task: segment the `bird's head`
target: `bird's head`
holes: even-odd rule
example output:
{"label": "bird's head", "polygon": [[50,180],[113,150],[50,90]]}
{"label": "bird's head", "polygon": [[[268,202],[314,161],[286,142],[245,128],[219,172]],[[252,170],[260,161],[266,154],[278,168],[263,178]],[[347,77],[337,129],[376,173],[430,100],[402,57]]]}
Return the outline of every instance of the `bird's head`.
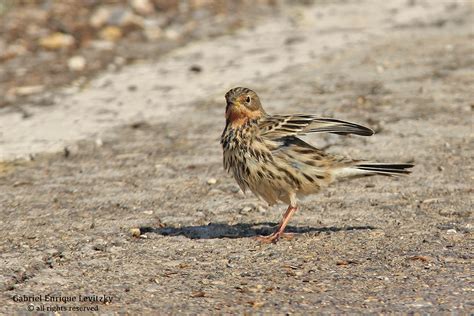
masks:
{"label": "bird's head", "polygon": [[250,89],[241,87],[237,87],[232,89],[227,92],[225,96],[226,100],[226,119],[228,123],[235,127],[245,124],[248,120],[260,118],[265,113],[263,109],[258,96],[255,92]]}

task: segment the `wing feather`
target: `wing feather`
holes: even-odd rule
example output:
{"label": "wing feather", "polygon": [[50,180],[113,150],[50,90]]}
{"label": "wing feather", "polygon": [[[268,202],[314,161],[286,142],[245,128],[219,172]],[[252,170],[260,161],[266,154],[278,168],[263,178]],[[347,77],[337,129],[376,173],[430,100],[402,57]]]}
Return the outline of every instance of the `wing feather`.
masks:
{"label": "wing feather", "polygon": [[374,134],[373,130],[358,124],[340,120],[328,118],[321,118],[311,115],[295,114],[297,115],[281,115],[267,116],[261,119],[259,123],[259,127],[262,135],[276,138],[288,136],[303,135],[309,133],[318,133],[322,132],[338,134],[342,135],[353,134],[364,136],[369,136]]}

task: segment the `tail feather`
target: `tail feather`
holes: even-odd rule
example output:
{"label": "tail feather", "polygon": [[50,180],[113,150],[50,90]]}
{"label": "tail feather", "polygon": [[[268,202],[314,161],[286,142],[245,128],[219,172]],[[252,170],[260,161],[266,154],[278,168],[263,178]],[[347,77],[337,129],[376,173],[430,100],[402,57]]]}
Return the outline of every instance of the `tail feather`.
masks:
{"label": "tail feather", "polygon": [[365,163],[363,164],[359,164],[354,166],[355,168],[369,172],[373,172],[377,174],[388,175],[397,175],[410,174],[412,170],[407,170],[413,167],[413,164],[405,163],[396,164],[390,163]]}
{"label": "tail feather", "polygon": [[366,162],[348,166],[336,170],[335,174],[335,178],[339,180],[351,178],[355,178],[369,176],[377,175],[392,176],[401,176],[410,174],[412,170],[407,170],[414,166],[414,164],[408,163],[371,163]]}

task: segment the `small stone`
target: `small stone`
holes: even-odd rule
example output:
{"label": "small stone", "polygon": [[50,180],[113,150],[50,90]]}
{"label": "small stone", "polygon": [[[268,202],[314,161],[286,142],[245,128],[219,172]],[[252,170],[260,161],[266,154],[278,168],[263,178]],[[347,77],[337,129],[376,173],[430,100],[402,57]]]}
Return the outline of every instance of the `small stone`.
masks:
{"label": "small stone", "polygon": [[191,293],[190,297],[191,296],[192,298],[196,298],[205,297],[206,295],[206,293],[202,291],[198,291]]}
{"label": "small stone", "polygon": [[115,46],[116,45],[112,42],[104,40],[94,40],[90,42],[90,47],[97,50],[101,51],[105,51],[112,50]]}
{"label": "small stone", "polygon": [[114,58],[114,64],[116,64],[118,66],[122,66],[126,63],[126,59],[124,57],[118,56]]}
{"label": "small stone", "polygon": [[198,65],[193,65],[188,69],[192,72],[198,73],[202,72],[202,67]]}
{"label": "small stone", "polygon": [[235,185],[231,185],[229,189],[230,192],[233,193],[238,193],[243,191],[239,188],[239,187]]}
{"label": "small stone", "polygon": [[122,32],[121,29],[115,26],[109,26],[107,27],[106,27],[100,31],[99,36],[103,39],[112,42],[118,41],[122,36]]}
{"label": "small stone", "polygon": [[131,5],[132,7],[137,13],[145,15],[148,15],[154,12],[154,7],[150,0],[131,0]]}
{"label": "small stone", "polygon": [[59,32],[57,32],[42,38],[40,39],[39,40],[39,45],[44,48],[53,50],[72,47],[74,45],[75,41],[74,37],[68,34],[63,33]]}
{"label": "small stone", "polygon": [[89,20],[89,24],[93,27],[95,28],[99,28],[105,25],[111,14],[111,10],[109,8],[105,7],[99,7],[91,16]]}
{"label": "small stone", "polygon": [[46,254],[50,256],[56,256],[61,253],[59,252],[61,251],[57,251],[59,250],[52,248],[54,249],[49,249],[45,251]]}
{"label": "small stone", "polygon": [[96,242],[96,243],[93,247],[92,246],[93,250],[105,252],[107,249],[107,242],[106,242],[102,239],[98,239]]}
{"label": "small stone", "polygon": [[450,235],[457,234],[457,231],[454,229],[448,229],[446,232],[446,234]]}
{"label": "small stone", "polygon": [[144,214],[148,215],[152,215],[153,213],[153,211],[149,210],[147,211],[143,211]]}
{"label": "small stone", "polygon": [[5,48],[4,46],[0,45],[0,58],[3,59],[8,59],[13,58],[17,56],[21,56],[26,54],[27,52],[28,54],[28,50],[24,45],[16,44],[12,44]]}
{"label": "small stone", "polygon": [[257,211],[260,213],[266,213],[267,211],[267,209],[261,205],[258,205],[257,207]]}
{"label": "small stone", "polygon": [[165,28],[167,24],[167,19],[162,16],[158,16],[160,17],[148,18],[143,21],[143,30],[144,34],[148,40],[152,41],[163,37],[164,33],[163,28]]}
{"label": "small stone", "polygon": [[223,193],[224,192],[218,189],[211,189],[208,193],[208,195],[222,195]]}
{"label": "small stone", "polygon": [[212,185],[213,185],[217,183],[217,179],[213,178],[211,178],[207,180],[207,184]]}
{"label": "small stone", "polygon": [[95,141],[95,143],[97,147],[101,147],[103,146],[103,142],[101,138],[97,138]]}
{"label": "small stone", "polygon": [[340,260],[336,262],[336,265],[341,266],[346,266],[352,264],[357,264],[357,262],[353,260]]}
{"label": "small stone", "polygon": [[363,105],[365,104],[367,100],[366,100],[365,96],[359,96],[357,99],[358,106],[359,105]]}
{"label": "small stone", "polygon": [[424,200],[421,202],[424,204],[438,203],[439,201],[439,199],[437,198],[432,198]]}
{"label": "small stone", "polygon": [[244,214],[248,213],[252,211],[252,207],[248,206],[245,206],[247,207],[243,207],[240,211],[240,214]]}
{"label": "small stone", "polygon": [[177,30],[171,29],[167,29],[165,32],[165,37],[170,40],[175,40],[179,39],[181,35]]}
{"label": "small stone", "polygon": [[86,60],[84,57],[80,56],[72,56],[68,61],[68,68],[72,71],[83,71],[86,65]]}
{"label": "small stone", "polygon": [[118,6],[113,9],[111,13],[110,17],[107,22],[107,24],[121,27],[125,27],[134,26],[143,27],[144,21],[143,23],[143,18],[133,13],[131,10]]}
{"label": "small stone", "polygon": [[25,86],[14,89],[13,93],[16,95],[21,96],[25,96],[42,92],[44,90],[44,86],[38,85],[34,85],[36,86]]}
{"label": "small stone", "polygon": [[194,1],[189,1],[189,4],[192,9],[198,9],[206,7],[213,3],[209,0],[192,0]]}
{"label": "small stone", "polygon": [[131,227],[130,232],[133,237],[138,237],[136,238],[140,237],[141,233],[140,229],[138,228],[132,228]]}
{"label": "small stone", "polygon": [[427,262],[431,261],[431,258],[427,256],[417,255],[407,258],[410,260],[417,261]]}
{"label": "small stone", "polygon": [[265,302],[261,301],[260,301],[256,300],[258,301],[253,301],[249,302],[252,306],[252,307],[256,309],[259,308],[263,307],[265,304]]}

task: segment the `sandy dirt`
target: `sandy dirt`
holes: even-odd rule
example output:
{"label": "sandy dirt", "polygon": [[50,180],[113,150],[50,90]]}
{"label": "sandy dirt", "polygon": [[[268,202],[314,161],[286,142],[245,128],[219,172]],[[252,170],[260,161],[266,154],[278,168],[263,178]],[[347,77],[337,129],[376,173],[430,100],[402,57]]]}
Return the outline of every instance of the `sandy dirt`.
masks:
{"label": "sandy dirt", "polygon": [[[442,312],[469,313],[473,311],[472,262],[473,227],[472,218],[472,113],[474,102],[473,2],[464,1],[348,1],[288,9],[287,14],[233,35],[188,45],[165,56],[159,62],[128,67],[117,73],[105,73],[83,90],[66,89],[58,94],[59,102],[47,109],[32,107],[28,118],[9,110],[0,113],[1,153],[4,162],[0,163],[0,314],[22,313],[31,308],[97,308],[100,313],[247,313],[327,313]],[[307,140],[329,151],[367,159],[398,162],[415,161],[414,174],[400,179],[377,177],[338,184],[303,201],[288,230],[298,234],[296,238],[262,246],[251,237],[271,232],[286,206],[269,207],[251,195],[242,194],[232,178],[224,173],[219,139],[224,123],[224,93],[236,84],[256,89],[269,113],[311,112],[372,126],[378,132],[373,138],[312,135]],[[112,302],[83,302],[84,295],[97,298],[106,295]],[[45,302],[47,294],[63,300],[70,298],[76,302]],[[203,68],[199,73],[188,71],[193,63]],[[34,160],[6,160],[33,154]]]}

